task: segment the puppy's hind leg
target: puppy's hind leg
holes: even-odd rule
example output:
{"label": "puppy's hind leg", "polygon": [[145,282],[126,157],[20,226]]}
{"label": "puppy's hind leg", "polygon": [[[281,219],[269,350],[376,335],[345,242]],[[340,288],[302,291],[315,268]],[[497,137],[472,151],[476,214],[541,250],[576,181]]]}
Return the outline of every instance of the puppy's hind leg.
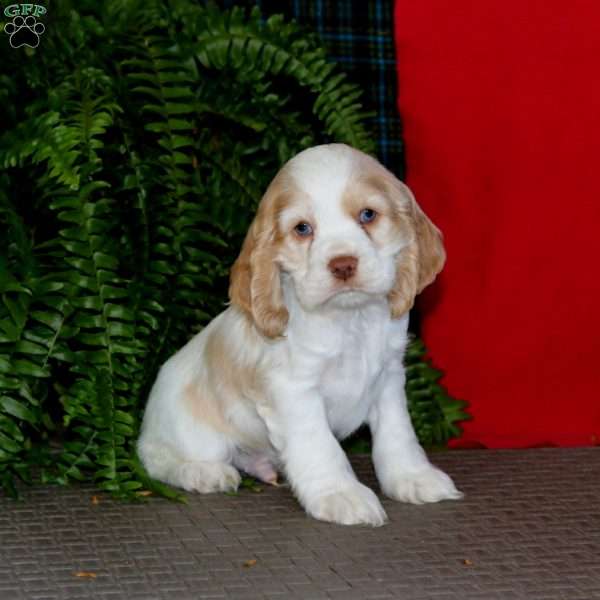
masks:
{"label": "puppy's hind leg", "polygon": [[241,478],[236,468],[224,461],[193,459],[180,456],[170,445],[160,442],[139,441],[138,453],[143,464],[151,477],[177,487],[183,488],[184,490],[205,493],[234,491],[238,488]]}
{"label": "puppy's hind leg", "polygon": [[231,436],[235,434],[222,414],[218,402],[205,382],[192,381],[190,364],[199,359],[202,333],[162,366],[150,394],[137,447],[139,457],[151,477],[186,490],[204,493],[235,490],[240,482],[240,475],[232,463],[233,451],[235,443]]}
{"label": "puppy's hind leg", "polygon": [[232,443],[228,436],[187,414],[183,406],[178,410],[161,411],[158,402],[149,402],[137,448],[139,457],[151,477],[186,490],[204,493],[236,490],[241,480],[238,470],[232,466]]}

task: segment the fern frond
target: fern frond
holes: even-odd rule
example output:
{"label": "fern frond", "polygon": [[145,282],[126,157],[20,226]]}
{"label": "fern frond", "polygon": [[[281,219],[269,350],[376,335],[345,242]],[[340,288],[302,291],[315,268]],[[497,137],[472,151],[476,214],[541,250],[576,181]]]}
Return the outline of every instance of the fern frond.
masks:
{"label": "fern frond", "polygon": [[53,276],[39,277],[38,267],[29,238],[24,233],[25,227],[21,217],[0,189],[0,224],[9,224],[6,255],[0,261],[0,476],[4,486],[10,493],[14,493],[13,476],[29,478],[27,456],[33,445],[32,436],[39,437],[45,427],[51,427],[44,408],[47,392],[46,382],[51,374],[49,362],[52,356],[59,351],[58,338],[70,311],[62,284],[54,280]]}
{"label": "fern frond", "polygon": [[446,391],[439,383],[442,373],[432,367],[426,356],[426,350],[421,340],[415,339],[409,344],[405,358],[405,364],[407,380],[406,389],[409,412],[416,432],[421,443],[426,447],[442,446],[451,438],[459,436],[461,431],[458,423],[470,417],[465,411],[467,403],[450,397]]}
{"label": "fern frond", "polygon": [[[62,276],[74,291],[70,301],[74,311],[69,323],[79,331],[74,338],[67,340],[73,372],[78,373],[78,378],[62,397],[65,413],[65,427],[83,426],[98,434],[94,448],[95,462],[103,466],[97,473],[100,487],[113,491],[123,491],[122,486],[129,485],[127,477],[120,477],[117,461],[123,459],[125,439],[121,430],[123,409],[131,404],[127,396],[130,380],[134,378],[138,365],[127,361],[141,351],[132,323],[134,316],[127,308],[128,282],[119,275],[118,246],[106,243],[114,226],[114,201],[103,193],[110,185],[100,179],[84,185],[76,194],[65,189],[55,192],[50,207],[65,226],[60,232],[65,262],[71,269]],[[61,457],[62,468],[59,476],[65,478],[74,473],[82,460],[78,455],[75,463],[71,461],[72,453],[67,451]]]}
{"label": "fern frond", "polygon": [[299,36],[299,29],[291,23],[284,25],[280,15],[271,16],[263,25],[260,19],[260,12],[255,8],[248,24],[244,24],[244,12],[237,7],[228,13],[222,13],[214,6],[209,5],[205,11],[198,13],[199,21],[195,23],[196,41],[196,57],[205,68],[225,71],[232,70],[242,81],[246,78],[256,81],[269,76],[285,77],[314,93],[313,111],[333,140],[347,143],[366,152],[374,152],[373,140],[361,123],[368,114],[359,112],[362,107],[358,100],[363,93],[359,87],[346,82],[345,74],[338,72],[335,65],[328,61],[324,49],[316,44],[315,38]]}

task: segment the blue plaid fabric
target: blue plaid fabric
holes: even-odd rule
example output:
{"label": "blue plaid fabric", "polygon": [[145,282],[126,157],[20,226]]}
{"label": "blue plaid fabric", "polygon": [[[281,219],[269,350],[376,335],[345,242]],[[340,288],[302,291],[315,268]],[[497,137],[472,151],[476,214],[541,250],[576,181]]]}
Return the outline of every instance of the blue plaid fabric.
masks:
{"label": "blue plaid fabric", "polygon": [[[376,113],[369,125],[377,139],[378,159],[400,178],[404,177],[404,160],[400,121],[396,101],[396,75],[393,33],[393,0],[255,0],[265,16],[281,13],[317,33],[328,50],[331,60],[336,61],[348,75],[351,81],[361,86],[365,93],[362,100],[366,109]],[[229,0],[228,5],[241,4],[248,6],[252,2]]]}

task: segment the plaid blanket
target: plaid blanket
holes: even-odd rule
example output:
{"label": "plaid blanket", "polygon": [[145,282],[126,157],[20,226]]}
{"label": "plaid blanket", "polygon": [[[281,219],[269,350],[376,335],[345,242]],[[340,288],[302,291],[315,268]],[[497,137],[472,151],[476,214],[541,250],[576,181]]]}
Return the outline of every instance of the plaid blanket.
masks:
{"label": "plaid blanket", "polygon": [[[378,158],[393,172],[402,179],[404,174],[404,159],[400,123],[396,101],[396,75],[393,30],[393,0],[367,0],[363,1],[349,0],[257,0],[256,2],[265,16],[281,13],[316,32],[328,50],[331,59],[339,64],[348,75],[350,80],[362,87],[365,93],[362,100],[366,109],[375,112],[376,116],[368,124],[376,137],[378,146]],[[241,4],[248,6],[255,2],[230,0],[226,5]]]}

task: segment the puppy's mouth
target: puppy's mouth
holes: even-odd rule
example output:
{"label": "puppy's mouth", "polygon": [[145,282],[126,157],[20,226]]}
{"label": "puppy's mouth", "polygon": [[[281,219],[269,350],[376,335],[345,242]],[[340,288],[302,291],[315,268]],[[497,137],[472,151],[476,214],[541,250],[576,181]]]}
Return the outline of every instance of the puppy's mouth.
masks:
{"label": "puppy's mouth", "polygon": [[346,281],[331,281],[322,303],[331,306],[350,307],[357,307],[375,300],[385,298],[389,294],[391,287],[387,280],[365,276],[361,277],[356,277]]}
{"label": "puppy's mouth", "polygon": [[349,308],[361,305],[363,304],[373,297],[373,293],[370,292],[361,287],[353,285],[346,285],[343,287],[334,288],[325,300],[324,304],[335,305],[340,307]]}

